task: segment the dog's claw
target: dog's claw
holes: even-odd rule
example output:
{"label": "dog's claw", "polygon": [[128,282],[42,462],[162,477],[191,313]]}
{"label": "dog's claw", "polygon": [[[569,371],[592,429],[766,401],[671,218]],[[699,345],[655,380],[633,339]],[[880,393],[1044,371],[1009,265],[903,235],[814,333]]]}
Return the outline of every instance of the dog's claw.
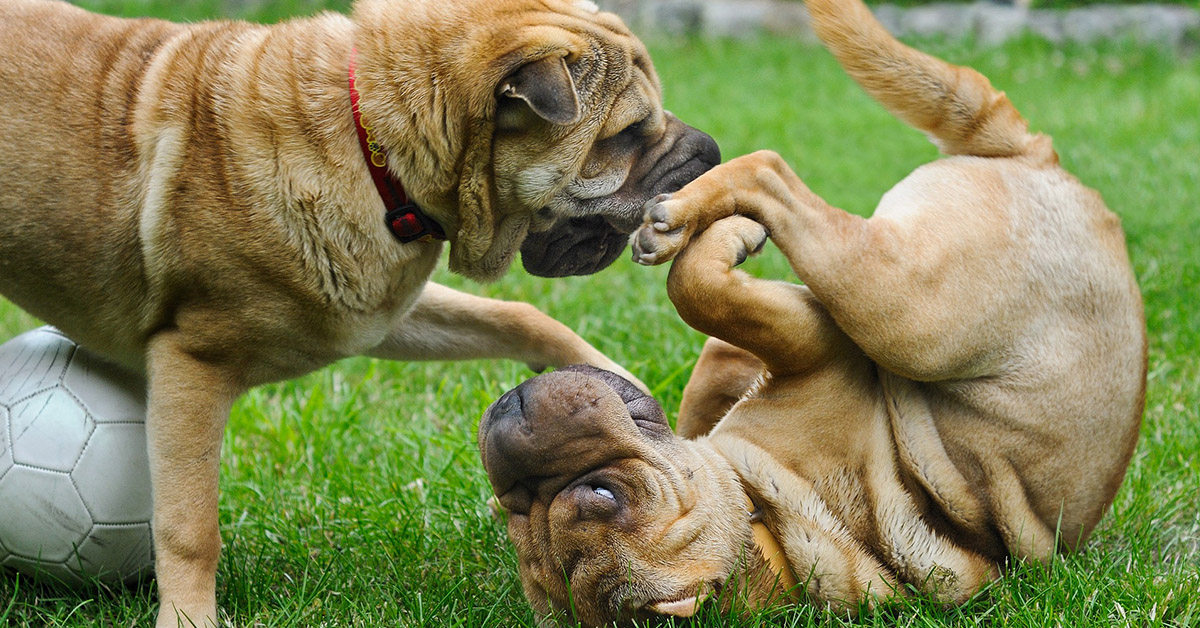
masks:
{"label": "dog's claw", "polygon": [[662,246],[661,238],[667,234],[659,234],[653,227],[643,226],[632,239],[631,243],[634,261],[642,265],[654,265],[659,263]]}
{"label": "dog's claw", "polygon": [[671,260],[687,242],[690,235],[687,220],[672,220],[671,216],[674,212],[671,206],[665,204],[672,199],[672,194],[660,194],[647,202],[643,224],[631,239],[634,261],[643,265],[652,265],[661,264]]}

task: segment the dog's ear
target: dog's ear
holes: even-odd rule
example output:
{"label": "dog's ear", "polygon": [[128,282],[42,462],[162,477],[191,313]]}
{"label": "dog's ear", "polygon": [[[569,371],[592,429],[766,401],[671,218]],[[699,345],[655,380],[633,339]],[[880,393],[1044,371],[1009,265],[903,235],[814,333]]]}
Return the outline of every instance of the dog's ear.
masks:
{"label": "dog's ear", "polygon": [[501,81],[496,91],[498,97],[523,100],[538,117],[555,124],[562,125],[574,124],[579,121],[582,114],[573,79],[570,74],[564,57],[552,56],[529,62]]}

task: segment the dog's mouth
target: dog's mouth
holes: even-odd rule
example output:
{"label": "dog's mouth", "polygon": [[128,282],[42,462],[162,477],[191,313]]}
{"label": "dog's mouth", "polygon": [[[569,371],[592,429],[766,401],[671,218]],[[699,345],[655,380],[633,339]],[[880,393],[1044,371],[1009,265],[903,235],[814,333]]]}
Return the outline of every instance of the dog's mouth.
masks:
{"label": "dog's mouth", "polygon": [[690,617],[697,613],[700,607],[709,596],[705,592],[697,595],[693,595],[676,599],[656,601],[648,603],[642,607],[643,612],[654,614],[685,618]]}
{"label": "dog's mouth", "polygon": [[689,618],[697,614],[704,603],[711,598],[719,596],[722,585],[721,581],[706,581],[687,590],[644,603],[638,610],[640,615],[647,616]]}
{"label": "dog's mouth", "polygon": [[592,274],[607,267],[620,256],[628,242],[628,234],[634,231],[642,222],[644,202],[660,194],[677,191],[720,162],[720,149],[709,135],[683,124],[671,115],[667,134],[639,158],[618,190],[609,194],[588,198],[576,198],[570,201],[570,207],[558,208],[558,216],[573,215],[560,218],[546,229],[529,233],[521,247],[522,264],[530,274],[545,277],[557,277]]}
{"label": "dog's mouth", "polygon": [[567,219],[548,230],[529,234],[521,247],[522,264],[530,274],[542,277],[559,277],[591,274],[606,268],[621,255],[628,241],[628,234],[616,229],[604,216],[593,215]]}

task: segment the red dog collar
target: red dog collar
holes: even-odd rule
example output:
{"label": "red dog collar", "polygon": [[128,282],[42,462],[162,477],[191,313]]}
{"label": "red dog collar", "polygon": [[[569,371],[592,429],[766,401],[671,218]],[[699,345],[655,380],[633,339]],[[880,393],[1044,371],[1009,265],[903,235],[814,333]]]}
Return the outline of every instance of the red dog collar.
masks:
{"label": "red dog collar", "polygon": [[374,184],[386,207],[385,224],[401,244],[416,241],[427,242],[447,239],[443,227],[426,214],[408,198],[400,181],[391,176],[386,169],[386,152],[375,137],[372,128],[362,116],[359,105],[360,95],[356,88],[355,69],[356,49],[352,49],[349,66],[348,79],[353,116],[360,147],[366,160]]}

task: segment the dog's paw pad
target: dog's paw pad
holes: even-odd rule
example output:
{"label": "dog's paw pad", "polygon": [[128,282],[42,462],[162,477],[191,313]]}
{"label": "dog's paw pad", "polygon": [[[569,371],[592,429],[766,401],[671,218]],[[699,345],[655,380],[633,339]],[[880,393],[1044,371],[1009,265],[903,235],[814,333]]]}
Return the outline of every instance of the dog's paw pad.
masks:
{"label": "dog's paw pad", "polygon": [[653,224],[657,230],[664,231],[671,231],[679,227],[682,221],[677,218],[674,211],[676,203],[672,203],[669,195],[661,195],[655,198],[653,204],[648,204],[645,214],[645,218],[646,222]]}
{"label": "dog's paw pad", "polygon": [[673,200],[671,194],[660,194],[645,204],[644,225],[630,237],[634,261],[644,265],[660,264],[670,260],[686,245],[690,235],[690,230],[686,221],[675,217],[680,214],[681,202]]}
{"label": "dog's paw pad", "polygon": [[660,231],[656,225],[644,225],[631,237],[631,245],[634,261],[643,265],[653,265],[663,263],[673,258],[683,247],[686,241],[683,227],[667,231]]}

